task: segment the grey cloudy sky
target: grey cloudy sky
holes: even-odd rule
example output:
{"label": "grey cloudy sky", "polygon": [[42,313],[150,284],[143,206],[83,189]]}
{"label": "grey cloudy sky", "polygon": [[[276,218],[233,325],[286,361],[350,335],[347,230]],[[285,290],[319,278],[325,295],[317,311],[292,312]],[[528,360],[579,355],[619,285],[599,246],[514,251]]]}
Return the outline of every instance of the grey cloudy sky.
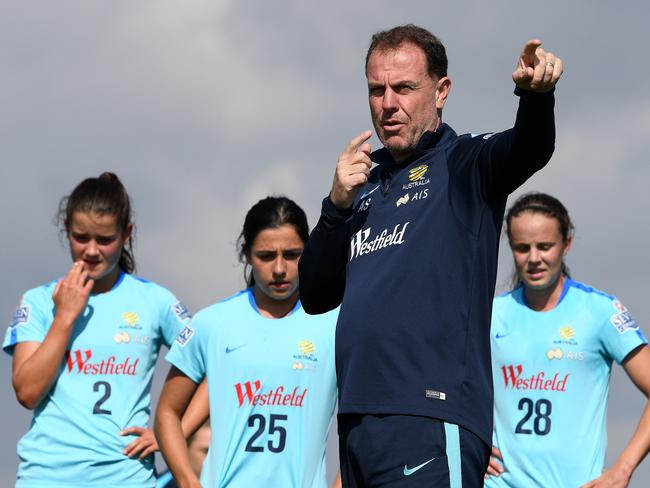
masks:
{"label": "grey cloudy sky", "polygon": [[[246,209],[269,193],[286,193],[304,207],[314,225],[322,197],[328,191],[336,158],[348,140],[370,127],[362,62],[372,32],[400,23],[415,22],[438,34],[447,46],[453,87],[443,118],[459,132],[485,132],[510,127],[517,109],[510,74],[524,41],[536,37],[565,61],[566,69],[557,91],[557,149],[551,164],[521,189],[547,191],[559,197],[570,209],[578,231],[568,262],[575,278],[617,295],[649,333],[650,313],[647,297],[649,218],[650,91],[645,36],[650,5],[642,1],[608,2],[402,1],[262,1],[193,0],[10,2],[0,0],[0,193],[2,235],[0,313],[8,322],[23,291],[65,273],[71,261],[52,222],[59,199],[84,178],[111,169],[123,179],[135,202],[137,226],[136,254],[140,275],[169,287],[195,311],[243,286],[234,246]],[[17,464],[14,444],[27,428],[31,414],[18,406],[10,386],[10,359],[2,354],[3,435],[0,444],[0,486],[12,484]],[[645,402],[620,370],[613,375],[609,414],[609,459],[623,447]],[[649,460],[639,470],[631,486],[641,487],[650,476]],[[510,271],[510,258],[502,248],[500,284]]]}

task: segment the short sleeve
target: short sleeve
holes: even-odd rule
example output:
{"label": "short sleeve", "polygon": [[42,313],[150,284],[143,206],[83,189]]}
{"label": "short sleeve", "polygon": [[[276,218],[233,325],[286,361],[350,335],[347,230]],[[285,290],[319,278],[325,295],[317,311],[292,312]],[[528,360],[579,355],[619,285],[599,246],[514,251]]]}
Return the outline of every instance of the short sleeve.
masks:
{"label": "short sleeve", "polygon": [[23,296],[20,303],[16,308],[4,338],[3,345],[3,349],[9,354],[13,354],[13,349],[16,344],[23,342],[43,342],[51,325],[53,318],[53,301],[47,292],[43,287],[28,291]]}
{"label": "short sleeve", "polygon": [[201,312],[194,319],[183,328],[173,342],[170,349],[165,358],[169,362],[191,379],[194,383],[200,383],[205,376],[207,355],[206,354],[209,328],[207,323],[203,322]]}
{"label": "short sleeve", "polygon": [[168,297],[163,303],[163,311],[160,324],[162,340],[167,347],[170,347],[179,334],[191,320],[191,315],[186,306],[170,293],[168,293]]}
{"label": "short sleeve", "polygon": [[628,310],[616,299],[612,299],[610,303],[605,309],[605,322],[602,328],[601,339],[604,349],[613,360],[620,364],[624,361],[628,354],[641,345],[647,344],[647,340],[644,336],[640,328]]}

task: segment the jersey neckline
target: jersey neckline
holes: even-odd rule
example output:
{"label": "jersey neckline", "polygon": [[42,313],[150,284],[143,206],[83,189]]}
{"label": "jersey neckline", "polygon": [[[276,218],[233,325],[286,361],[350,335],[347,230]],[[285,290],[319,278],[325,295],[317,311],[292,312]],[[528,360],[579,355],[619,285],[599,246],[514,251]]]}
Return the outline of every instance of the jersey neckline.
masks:
{"label": "jersey neckline", "polygon": [[[567,294],[569,290],[576,283],[569,277],[565,275],[562,291],[557,303],[552,309],[544,311],[542,313],[546,312],[550,312],[558,308]],[[521,283],[519,287],[521,290],[521,298],[522,302],[526,307],[532,311],[537,312],[541,312],[535,310],[531,308],[526,299],[525,290],[525,286]]]}
{"label": "jersey neckline", "polygon": [[301,308],[301,303],[299,297],[292,309],[288,314],[283,317],[279,318],[270,318],[263,315],[256,304],[253,291],[253,287],[250,287],[245,290],[246,291],[249,303],[255,312],[261,317],[267,320],[281,320],[289,317],[293,315],[297,310]]}

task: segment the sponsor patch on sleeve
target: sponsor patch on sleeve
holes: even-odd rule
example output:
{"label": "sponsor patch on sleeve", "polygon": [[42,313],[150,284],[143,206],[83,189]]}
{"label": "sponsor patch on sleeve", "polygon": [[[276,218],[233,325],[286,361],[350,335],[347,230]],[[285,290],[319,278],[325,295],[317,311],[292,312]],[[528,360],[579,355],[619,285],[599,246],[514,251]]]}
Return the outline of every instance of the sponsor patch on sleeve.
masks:
{"label": "sponsor patch on sleeve", "polygon": [[629,331],[635,331],[639,329],[639,327],[629,312],[625,311],[626,312],[622,312],[614,314],[610,317],[610,322],[617,330],[621,334],[625,333]]}
{"label": "sponsor patch on sleeve", "polygon": [[190,320],[192,317],[187,308],[182,302],[178,301],[173,306],[174,313],[178,316],[180,320]]}
{"label": "sponsor patch on sleeve", "polygon": [[620,312],[627,312],[627,309],[619,300],[615,299],[617,300],[613,300],[612,305],[613,303],[614,308]]}
{"label": "sponsor patch on sleeve", "polygon": [[194,330],[188,325],[186,325],[184,329],[180,332],[176,339],[176,342],[182,347],[183,347],[190,341],[194,334]]}
{"label": "sponsor patch on sleeve", "polygon": [[26,304],[22,304],[17,307],[11,320],[10,327],[13,328],[28,322],[30,314],[30,305]]}

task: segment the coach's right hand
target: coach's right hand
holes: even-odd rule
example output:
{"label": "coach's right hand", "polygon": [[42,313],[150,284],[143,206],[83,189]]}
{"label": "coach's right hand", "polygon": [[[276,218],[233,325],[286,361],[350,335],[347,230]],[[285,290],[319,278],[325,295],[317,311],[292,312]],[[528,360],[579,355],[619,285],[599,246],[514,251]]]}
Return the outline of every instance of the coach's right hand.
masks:
{"label": "coach's right hand", "polygon": [[371,137],[372,132],[368,130],[351,140],[339,157],[334,177],[330,198],[333,204],[339,208],[350,208],[359,190],[367,183],[372,163],[370,159],[371,147],[366,141]]}

